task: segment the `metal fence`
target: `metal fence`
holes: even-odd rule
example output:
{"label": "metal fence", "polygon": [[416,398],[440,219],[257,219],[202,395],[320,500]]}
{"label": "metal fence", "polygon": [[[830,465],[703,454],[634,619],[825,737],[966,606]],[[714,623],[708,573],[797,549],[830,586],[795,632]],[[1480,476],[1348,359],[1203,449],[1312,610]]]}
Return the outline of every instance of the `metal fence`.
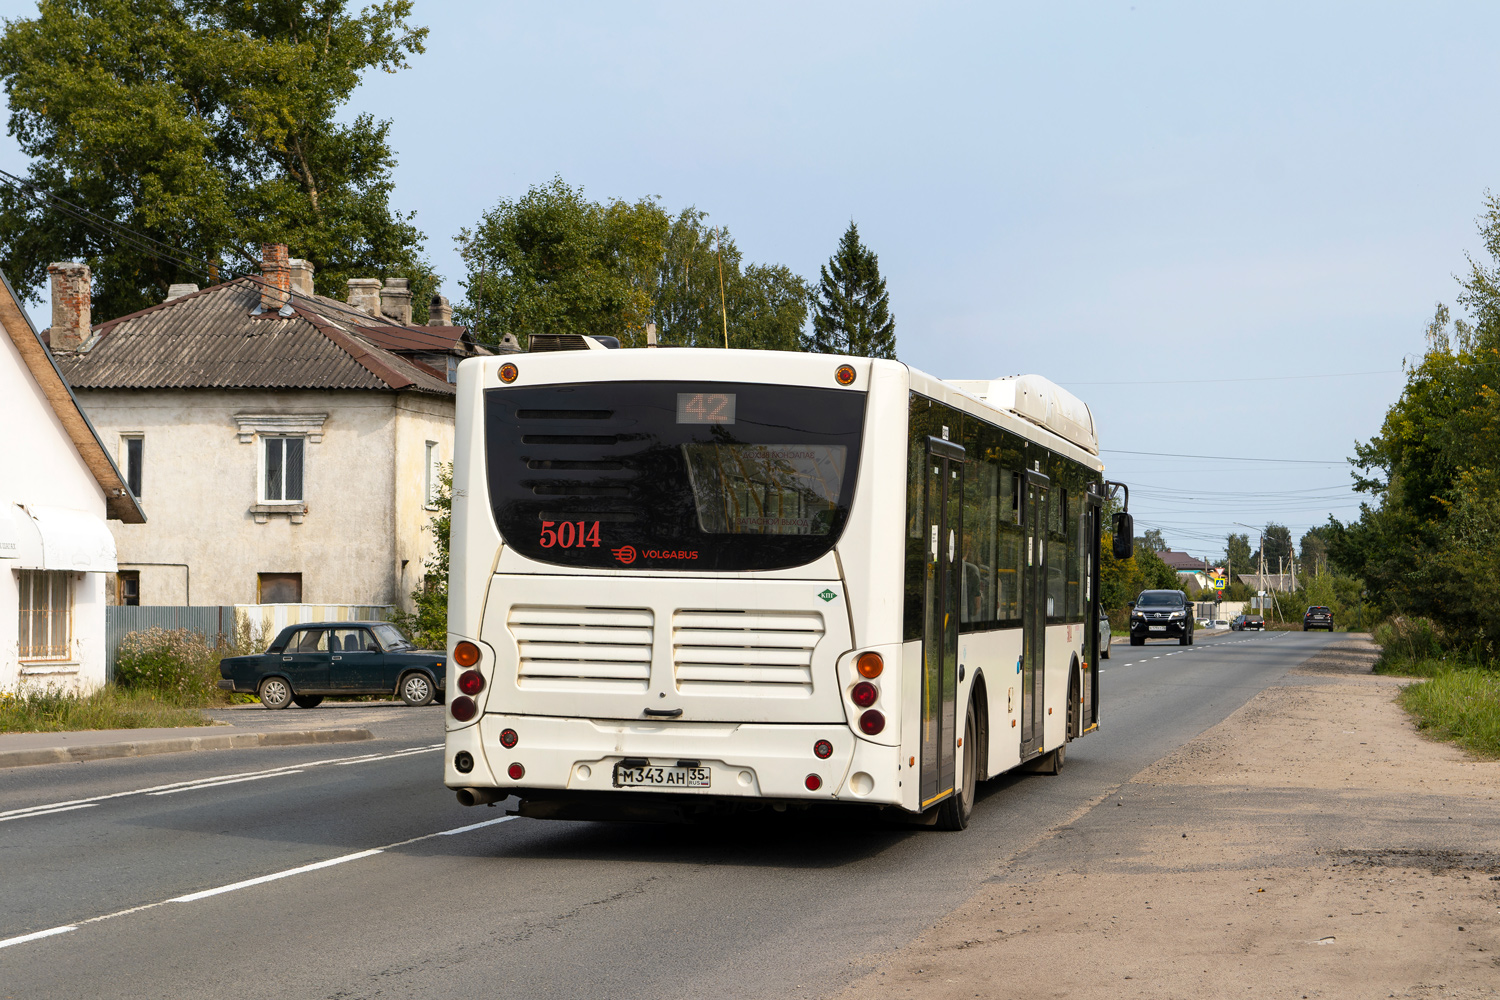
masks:
{"label": "metal fence", "polygon": [[106,681],[114,681],[117,652],[124,636],[130,633],[156,627],[172,630],[183,629],[199,633],[212,643],[232,640],[235,626],[235,606],[127,606],[105,605]]}

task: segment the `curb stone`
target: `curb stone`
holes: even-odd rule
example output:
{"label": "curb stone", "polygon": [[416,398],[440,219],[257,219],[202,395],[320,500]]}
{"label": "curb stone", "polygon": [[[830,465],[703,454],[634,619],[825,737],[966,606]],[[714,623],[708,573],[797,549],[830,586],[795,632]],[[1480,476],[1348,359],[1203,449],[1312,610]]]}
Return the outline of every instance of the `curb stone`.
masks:
{"label": "curb stone", "polygon": [[89,746],[40,748],[8,751],[0,751],[0,769],[13,767],[68,762],[79,762],[200,750],[211,750],[351,742],[374,739],[373,733],[363,728],[326,729],[224,734],[124,742]]}

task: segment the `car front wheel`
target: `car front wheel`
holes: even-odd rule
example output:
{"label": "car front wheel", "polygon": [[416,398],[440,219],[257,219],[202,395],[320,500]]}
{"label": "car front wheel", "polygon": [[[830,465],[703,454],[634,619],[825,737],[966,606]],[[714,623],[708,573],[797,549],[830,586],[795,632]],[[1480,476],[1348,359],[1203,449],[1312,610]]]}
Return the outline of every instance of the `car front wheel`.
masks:
{"label": "car front wheel", "polygon": [[282,677],[270,677],[262,681],[258,690],[258,697],[265,708],[274,710],[285,709],[292,701],[293,693],[289,683]]}
{"label": "car front wheel", "polygon": [[418,672],[413,672],[402,679],[399,688],[400,697],[407,705],[415,707],[424,706],[432,702],[434,695],[434,689],[432,683],[426,675]]}

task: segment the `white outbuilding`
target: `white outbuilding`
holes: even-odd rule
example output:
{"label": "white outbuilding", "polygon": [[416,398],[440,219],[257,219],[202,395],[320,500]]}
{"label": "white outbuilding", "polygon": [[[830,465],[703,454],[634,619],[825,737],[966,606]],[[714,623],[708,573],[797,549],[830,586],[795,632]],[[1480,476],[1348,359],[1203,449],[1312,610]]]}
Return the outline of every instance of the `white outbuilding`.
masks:
{"label": "white outbuilding", "polygon": [[142,525],[147,520],[4,276],[0,275],[0,412],[0,580],[0,691],[13,691],[22,686],[87,690],[105,683],[105,585],[117,570],[114,538],[106,520]]}

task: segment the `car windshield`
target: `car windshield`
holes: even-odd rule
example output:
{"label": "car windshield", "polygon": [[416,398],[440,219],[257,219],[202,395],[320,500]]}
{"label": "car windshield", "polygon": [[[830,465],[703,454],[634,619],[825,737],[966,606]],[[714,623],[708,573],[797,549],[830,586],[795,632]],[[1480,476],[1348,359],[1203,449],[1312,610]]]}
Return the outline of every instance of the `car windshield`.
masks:
{"label": "car windshield", "polygon": [[1184,602],[1184,595],[1178,591],[1148,591],[1140,594],[1136,605],[1144,607],[1180,607]]}
{"label": "car windshield", "polygon": [[412,643],[405,638],[394,626],[387,624],[375,625],[372,630],[386,650],[398,650],[414,648]]}
{"label": "car windshield", "polygon": [[1328,608],[1324,607],[1315,607],[1317,606],[1308,608],[1308,613],[1324,613],[1328,612]]}

